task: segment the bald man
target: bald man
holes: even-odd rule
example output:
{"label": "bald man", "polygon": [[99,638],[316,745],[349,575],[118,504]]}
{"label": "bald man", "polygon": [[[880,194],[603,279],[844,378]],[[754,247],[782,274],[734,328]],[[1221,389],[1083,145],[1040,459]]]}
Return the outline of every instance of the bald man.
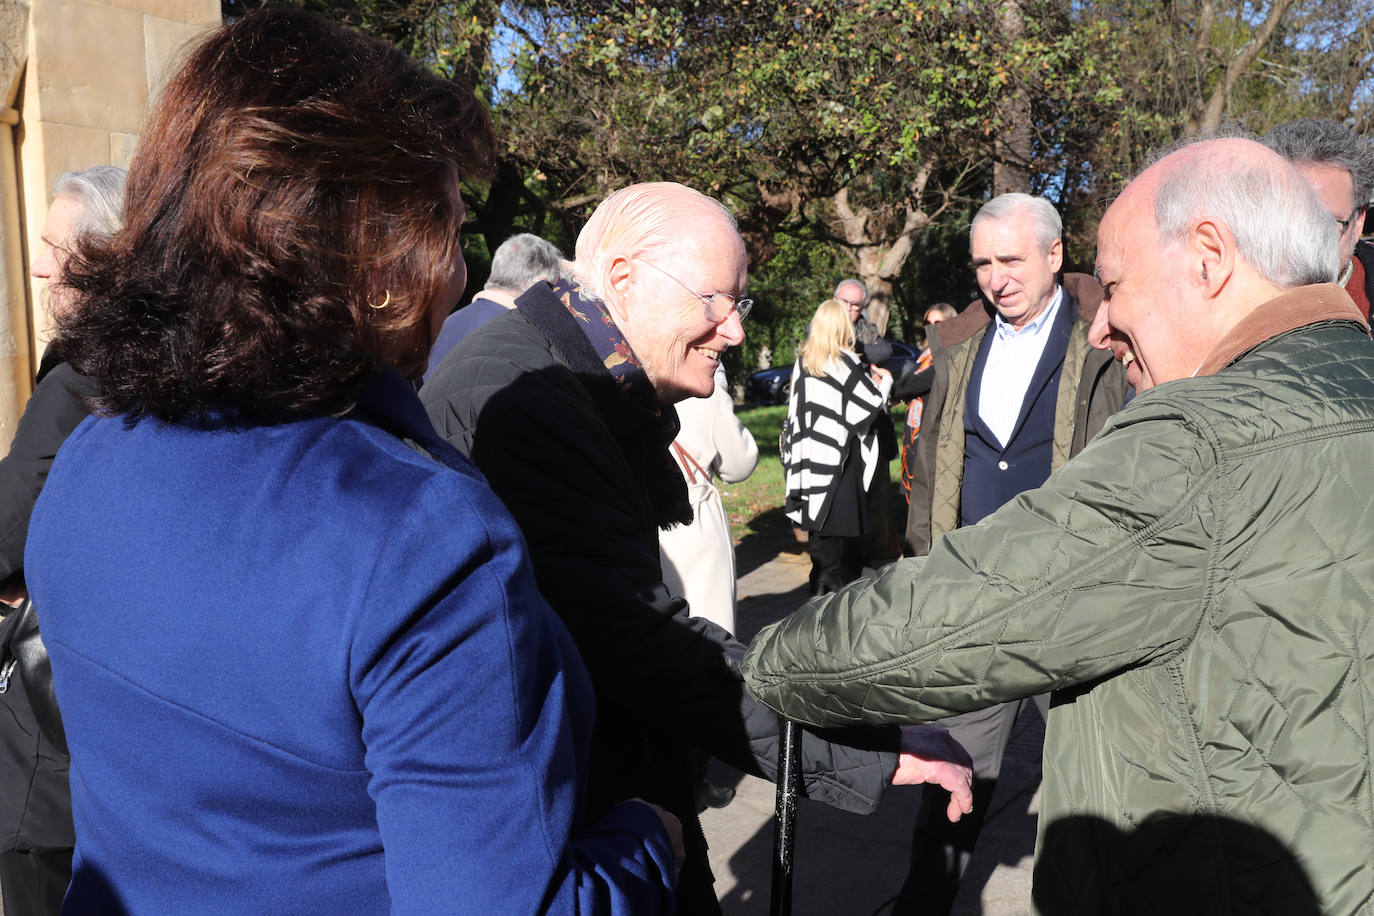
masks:
{"label": "bald man", "polygon": [[[588,813],[594,816],[625,797],[641,797],[675,814],[684,825],[686,857],[676,891],[676,913],[686,916],[720,913],[694,799],[693,749],[768,778],[777,771],[778,718],[746,694],[736,665],[745,648],[728,633],[690,610],[664,586],[657,530],[692,518],[684,479],[668,450],[679,425],[672,404],[711,393],[722,352],[744,340],[747,255],[731,214],[718,202],[678,183],[650,183],[626,187],[602,202],[579,235],[568,277],[532,286],[516,300],[515,309],[480,327],[456,346],[420,391],[435,429],[476,463],[523,531],[539,588],[568,627],[592,678],[598,707],[589,763]],[[828,736],[860,747],[804,736],[801,754],[807,793],[849,811],[871,811],[886,785],[935,781],[953,786],[959,797],[947,814],[956,818],[972,804],[969,767],[933,757],[928,748],[947,745],[944,731],[864,729]]]}
{"label": "bald man", "polygon": [[1374,354],[1364,317],[1338,284],[1337,227],[1302,177],[1276,153],[1248,140],[1229,139],[1187,145],[1144,171],[1109,209],[1099,228],[1097,269],[1106,297],[1089,337],[1121,362],[1138,394],[1075,459],[980,523],[937,538],[927,557],[904,560],[871,579],[816,601],[756,638],[745,661],[746,681],[754,695],[789,717],[814,725],[922,722],[1052,690],[1033,898],[1039,913],[1368,913],[1373,905],[1371,763],[1374,752],[1374,625],[1370,609],[1374,586]]}

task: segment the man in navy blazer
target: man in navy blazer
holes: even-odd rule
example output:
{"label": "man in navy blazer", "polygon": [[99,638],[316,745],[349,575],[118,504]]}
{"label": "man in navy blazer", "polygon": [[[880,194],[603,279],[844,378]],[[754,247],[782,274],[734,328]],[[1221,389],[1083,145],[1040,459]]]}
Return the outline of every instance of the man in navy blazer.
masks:
{"label": "man in navy blazer", "polygon": [[[974,218],[971,229],[971,254],[982,298],[930,331],[935,376],[916,447],[905,547],[907,555],[924,555],[939,534],[979,521],[1022,492],[1042,485],[1051,473],[1086,444],[1124,400],[1128,389],[1124,373],[1107,352],[1093,349],[1087,333],[1103,294],[1092,278],[1076,273],[1059,278],[1063,260],[1062,223],[1053,205],[1044,198],[1010,192],[987,202]],[[926,787],[912,845],[912,867],[893,912],[899,914],[944,914],[950,911],[997,782],[1003,755],[1023,701],[950,718],[943,723],[974,757],[974,811],[957,824],[941,824],[933,815],[944,809],[937,792]],[[1048,709],[1048,697],[1035,698],[1043,719]]]}

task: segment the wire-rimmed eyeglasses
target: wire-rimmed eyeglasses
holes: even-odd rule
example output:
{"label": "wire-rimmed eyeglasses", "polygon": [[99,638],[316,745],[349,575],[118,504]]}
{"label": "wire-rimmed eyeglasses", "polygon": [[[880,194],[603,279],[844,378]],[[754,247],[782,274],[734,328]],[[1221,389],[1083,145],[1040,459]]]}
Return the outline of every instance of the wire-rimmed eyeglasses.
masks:
{"label": "wire-rimmed eyeglasses", "polygon": [[641,258],[633,259],[653,268],[667,277],[703,303],[707,318],[714,324],[719,324],[727,320],[733,310],[742,321],[746,318],[753,305],[753,300],[749,298],[735,299],[724,293],[706,294],[698,293],[678,278],[652,262]]}

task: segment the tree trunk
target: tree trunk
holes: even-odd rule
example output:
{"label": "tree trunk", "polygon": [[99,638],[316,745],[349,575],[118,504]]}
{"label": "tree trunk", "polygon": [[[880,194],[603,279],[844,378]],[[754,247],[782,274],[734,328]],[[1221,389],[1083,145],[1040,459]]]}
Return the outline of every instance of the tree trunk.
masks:
{"label": "tree trunk", "polygon": [[841,230],[857,274],[867,287],[869,294],[867,317],[885,335],[889,324],[892,281],[899,276],[917,238],[949,202],[929,213],[921,209],[920,202],[927,183],[939,163],[938,157],[932,157],[923,162],[909,188],[903,223],[899,231],[890,236],[880,236],[870,231],[872,212],[868,207],[855,208],[851,205],[848,188],[843,188],[832,197],[830,202],[839,219]]}
{"label": "tree trunk", "polygon": [[[994,143],[993,196],[1011,192],[1029,193],[1031,189],[1032,136],[1031,107],[1029,95],[1024,85],[1012,83],[997,104],[996,131]],[[1010,50],[1024,37],[1025,29],[1024,13],[1020,0],[1001,0],[998,13],[1004,48]]]}

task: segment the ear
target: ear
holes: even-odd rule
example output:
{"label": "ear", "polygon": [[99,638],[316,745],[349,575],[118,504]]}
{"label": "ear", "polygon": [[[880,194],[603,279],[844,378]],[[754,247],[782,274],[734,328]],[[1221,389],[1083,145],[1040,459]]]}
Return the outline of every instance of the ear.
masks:
{"label": "ear", "polygon": [[605,279],[606,303],[616,321],[623,321],[627,316],[626,305],[629,300],[631,265],[629,258],[617,257],[612,260],[606,270]]}
{"label": "ear", "polygon": [[1063,248],[1061,239],[1056,239],[1052,244],[1049,250],[1048,255],[1052,274],[1058,274],[1063,266]]}
{"label": "ear", "polygon": [[1201,286],[1208,297],[1215,296],[1225,286],[1235,269],[1236,252],[1234,239],[1228,227],[1212,220],[1203,220],[1193,227],[1188,248],[1191,265],[1196,272],[1191,278],[1193,282]]}
{"label": "ear", "polygon": [[1354,221],[1355,233],[1357,240],[1363,237],[1363,233],[1367,210],[1363,207],[1358,209]]}

